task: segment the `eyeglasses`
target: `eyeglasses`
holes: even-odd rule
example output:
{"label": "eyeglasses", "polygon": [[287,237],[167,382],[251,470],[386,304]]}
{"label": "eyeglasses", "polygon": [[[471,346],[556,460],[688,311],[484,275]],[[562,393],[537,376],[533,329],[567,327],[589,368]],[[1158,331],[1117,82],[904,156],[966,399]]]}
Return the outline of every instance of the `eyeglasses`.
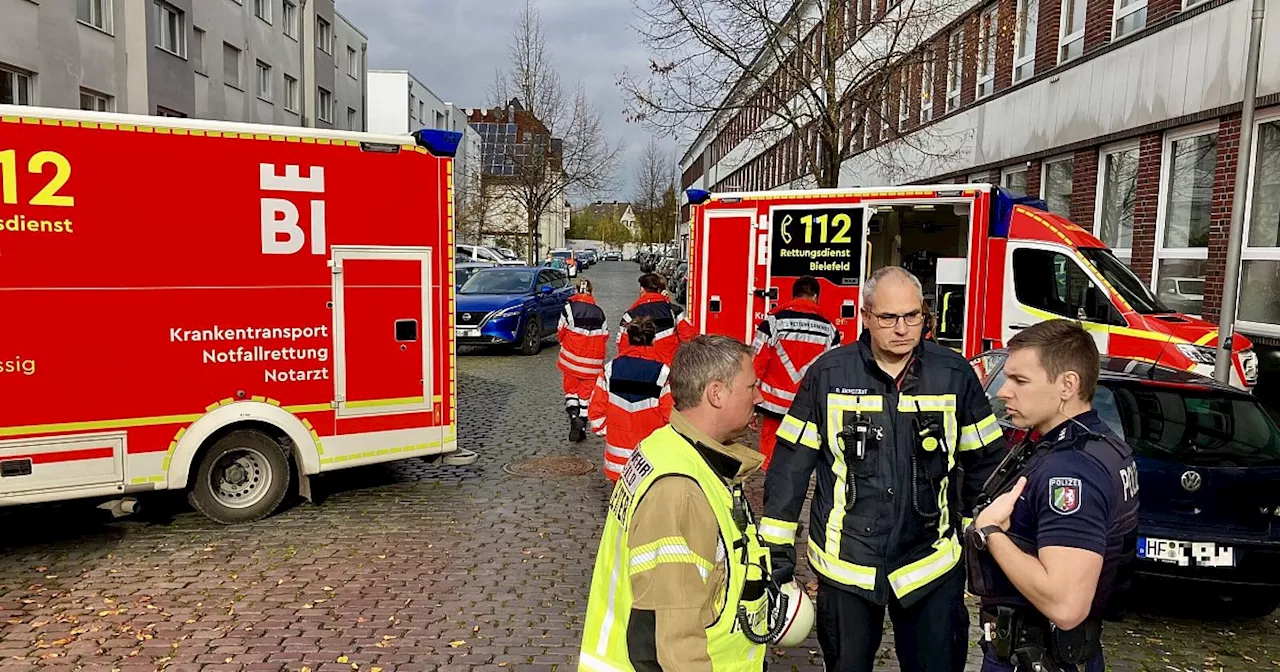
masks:
{"label": "eyeglasses", "polygon": [[895,326],[900,319],[909,327],[915,327],[919,326],[923,323],[925,316],[923,312],[919,310],[913,311],[902,315],[889,313],[884,314],[874,313],[867,309],[867,313],[874,316],[878,325],[882,328],[891,328]]}

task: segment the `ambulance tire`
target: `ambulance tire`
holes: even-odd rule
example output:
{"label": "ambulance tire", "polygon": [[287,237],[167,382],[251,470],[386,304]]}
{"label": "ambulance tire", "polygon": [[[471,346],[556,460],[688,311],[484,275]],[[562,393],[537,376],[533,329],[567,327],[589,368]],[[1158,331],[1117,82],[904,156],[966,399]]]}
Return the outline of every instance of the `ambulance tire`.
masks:
{"label": "ambulance tire", "polygon": [[[204,455],[197,470],[193,487],[189,494],[189,501],[199,511],[214,521],[229,525],[253,522],[266,517],[278,508],[288,493],[292,474],[288,458],[278,443],[266,434],[252,429],[237,429],[219,438]],[[211,475],[215,467],[225,469],[229,467],[235,470],[238,484],[226,483],[219,493],[214,491]],[[242,496],[249,504],[241,506],[231,502]],[[264,490],[254,492],[259,487]]]}
{"label": "ambulance tire", "polygon": [[540,317],[535,313],[527,317],[524,329],[521,333],[520,339],[517,348],[519,353],[526,356],[536,355],[541,350],[543,338],[540,327]]}

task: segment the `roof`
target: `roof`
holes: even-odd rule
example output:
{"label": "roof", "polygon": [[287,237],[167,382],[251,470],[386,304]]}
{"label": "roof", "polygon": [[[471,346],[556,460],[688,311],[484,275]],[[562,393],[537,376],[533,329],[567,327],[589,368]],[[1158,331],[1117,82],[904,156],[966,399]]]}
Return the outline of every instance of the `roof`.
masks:
{"label": "roof", "polygon": [[[1149,362],[1115,356],[1101,355],[1100,381],[1117,382],[1152,383],[1189,387],[1196,387],[1218,392],[1253,397],[1246,392],[1206,376]],[[1007,348],[992,349],[983,354],[993,353],[1007,354]]]}

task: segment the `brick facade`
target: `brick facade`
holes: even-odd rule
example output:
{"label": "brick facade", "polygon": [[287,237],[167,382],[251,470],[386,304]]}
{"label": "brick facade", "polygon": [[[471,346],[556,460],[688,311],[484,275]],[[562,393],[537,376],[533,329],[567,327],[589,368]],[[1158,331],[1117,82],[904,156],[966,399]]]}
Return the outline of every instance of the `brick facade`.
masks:
{"label": "brick facade", "polygon": [[1014,56],[1014,42],[1016,31],[1016,0],[999,0],[999,9],[997,14],[996,37],[997,41],[994,80],[994,93],[1010,87],[1012,79],[1012,71]]}
{"label": "brick facade", "polygon": [[1210,223],[1208,258],[1206,272],[1203,308],[1203,317],[1215,323],[1218,319],[1223,295],[1232,200],[1238,158],[1241,123],[1239,114],[1222,118],[1218,128],[1216,177],[1213,189]]}
{"label": "brick facade", "polygon": [[1061,23],[1062,0],[1040,0],[1036,40],[1035,67],[1035,73],[1044,72],[1056,66],[1057,62],[1057,53]]}
{"label": "brick facade", "polygon": [[933,93],[934,101],[933,115],[935,119],[940,117],[946,113],[946,104],[949,62],[950,56],[948,49],[947,35],[945,33],[941,38],[935,41],[935,53],[934,89]]}
{"label": "brick facade", "polygon": [[971,104],[975,99],[975,92],[977,73],[977,57],[978,33],[980,25],[978,14],[971,14],[963,21],[964,29],[963,39],[964,51],[960,99],[962,107]]}
{"label": "brick facade", "polygon": [[1146,25],[1151,25],[1172,16],[1181,10],[1181,0],[1148,0]]}
{"label": "brick facade", "polygon": [[1084,149],[1076,152],[1073,159],[1073,179],[1070,219],[1086,230],[1093,230],[1095,217],[1098,163],[1099,156],[1097,149]]}
{"label": "brick facade", "polygon": [[1140,137],[1139,158],[1137,172],[1137,189],[1134,208],[1131,268],[1140,279],[1147,283],[1151,280],[1153,271],[1155,240],[1159,191],[1163,137],[1161,133],[1152,133]]}
{"label": "brick facade", "polygon": [[1038,159],[1027,163],[1027,177],[1026,182],[1027,194],[1032,197],[1039,198],[1041,193],[1042,163]]}
{"label": "brick facade", "polygon": [[1087,0],[1084,42],[1084,52],[1088,53],[1110,42],[1112,30],[1112,19],[1114,12],[1114,0]]}

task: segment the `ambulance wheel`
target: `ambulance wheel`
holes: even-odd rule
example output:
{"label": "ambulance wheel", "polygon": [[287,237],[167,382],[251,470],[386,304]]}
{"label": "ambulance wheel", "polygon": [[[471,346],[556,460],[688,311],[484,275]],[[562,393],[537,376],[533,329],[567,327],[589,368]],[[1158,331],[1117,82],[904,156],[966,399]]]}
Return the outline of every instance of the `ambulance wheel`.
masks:
{"label": "ambulance wheel", "polygon": [[264,518],[276,510],[288,492],[291,474],[287,457],[279,445],[268,436],[259,431],[242,429],[230,432],[216,441],[204,456],[199,466],[189,499],[196,508],[211,519],[224,524],[248,523]]}
{"label": "ambulance wheel", "polygon": [[535,355],[540,351],[542,343],[542,335],[537,314],[528,316],[524,330],[521,335],[518,348],[520,354],[528,356]]}

